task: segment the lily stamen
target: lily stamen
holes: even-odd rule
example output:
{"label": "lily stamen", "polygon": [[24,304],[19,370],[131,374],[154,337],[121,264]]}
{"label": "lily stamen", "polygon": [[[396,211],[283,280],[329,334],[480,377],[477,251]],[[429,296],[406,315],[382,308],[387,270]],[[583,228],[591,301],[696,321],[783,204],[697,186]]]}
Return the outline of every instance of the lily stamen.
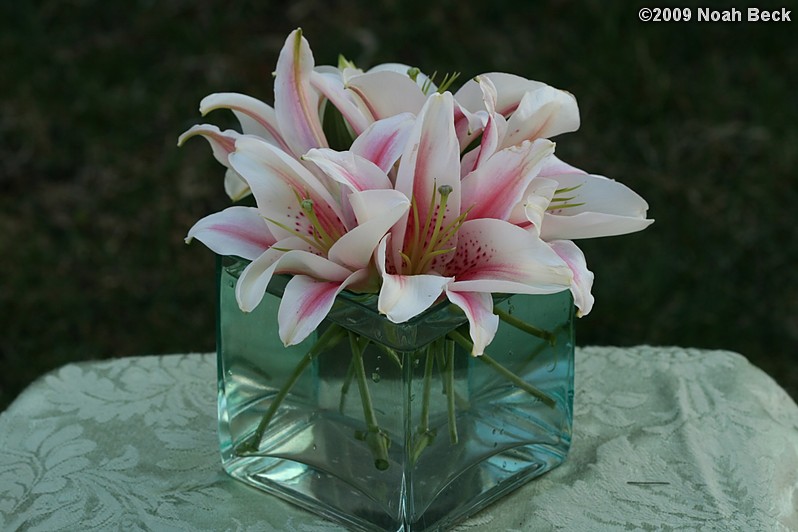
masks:
{"label": "lily stamen", "polygon": [[[431,254],[437,252],[436,248],[440,242],[439,237],[443,220],[445,215],[448,198],[453,190],[450,185],[443,185],[437,188],[440,195],[440,200],[433,230],[428,243],[423,248],[420,261],[417,265],[417,273],[422,273],[424,269],[431,260]],[[434,207],[429,211],[428,220],[433,216]],[[425,224],[425,230],[423,235],[427,234],[429,224]]]}
{"label": "lily stamen", "polygon": [[417,201],[414,195],[411,201],[411,208],[414,216],[413,237],[409,256],[408,269],[411,274],[420,273],[419,269],[413,266],[418,265],[423,258],[424,244],[432,222],[432,218],[435,208],[435,194],[431,194],[423,229],[420,231],[420,224]]}
{"label": "lily stamen", "polygon": [[317,217],[313,207],[313,200],[308,198],[301,201],[301,206],[312,226],[314,231],[314,238],[323,246],[325,250],[329,249],[335,241],[323,228]]}
{"label": "lily stamen", "polygon": [[338,69],[342,71],[346,68],[350,68],[354,69],[357,68],[354,62],[346,58],[343,54],[339,54],[338,59]]}
{"label": "lily stamen", "polygon": [[[443,218],[445,214],[449,196],[453,190],[450,185],[443,185],[437,189],[441,198],[435,218],[435,224],[429,239],[424,246],[424,237],[429,231],[430,221],[434,212],[434,203],[429,212],[424,232],[419,233],[418,224],[414,219],[414,245],[411,252],[412,258],[401,252],[402,258],[408,266],[408,271],[412,274],[419,274],[424,273],[435,258],[456,251],[455,247],[440,248],[449,243],[465,221],[473,207],[473,205],[447,224],[443,225]],[[416,208],[412,209],[417,219]]]}
{"label": "lily stamen", "polygon": [[565,197],[562,195],[571,192],[572,192],[582,187],[582,184],[581,184],[570,187],[561,188],[556,190],[554,196],[550,201],[550,205],[545,209],[548,211],[553,211],[585,205],[585,202],[575,203],[567,203],[577,198],[577,196],[575,195]]}
{"label": "lily stamen", "polygon": [[453,83],[458,79],[461,74],[460,72],[453,72],[453,73],[445,75],[443,80],[438,89],[438,93],[443,93],[448,90]]}
{"label": "lily stamen", "polygon": [[555,192],[555,196],[558,195],[574,191],[582,187],[584,185],[580,184],[579,184],[572,187],[568,187],[557,189]]}
{"label": "lily stamen", "polygon": [[433,82],[434,84],[434,79],[437,75],[437,71],[434,71],[431,75],[427,77],[427,78],[423,83],[421,89],[424,95],[428,95],[430,89],[432,85]]}
{"label": "lily stamen", "polygon": [[550,211],[559,210],[568,208],[572,208],[581,206],[586,204],[583,202],[581,203],[573,203],[569,204],[567,203],[560,205],[551,205],[545,210]]}
{"label": "lily stamen", "polygon": [[[295,228],[293,228],[272,218],[264,217],[265,220],[287,231],[295,234],[299,238],[305,242],[309,245],[323,252],[325,250],[320,242],[314,237],[314,239],[309,238],[307,235],[302,233]],[[275,249],[282,250],[279,248],[273,248]]]}
{"label": "lily stamen", "polygon": [[437,189],[441,197],[435,222],[435,226],[426,251],[433,249],[437,243],[438,235],[441,229],[442,222],[445,215],[448,198],[453,189],[450,185],[443,185]]}
{"label": "lily stamen", "polygon": [[464,222],[471,210],[473,209],[474,205],[472,205],[446,226],[442,231],[442,236],[439,238],[439,242],[447,242],[458,231],[460,227]]}

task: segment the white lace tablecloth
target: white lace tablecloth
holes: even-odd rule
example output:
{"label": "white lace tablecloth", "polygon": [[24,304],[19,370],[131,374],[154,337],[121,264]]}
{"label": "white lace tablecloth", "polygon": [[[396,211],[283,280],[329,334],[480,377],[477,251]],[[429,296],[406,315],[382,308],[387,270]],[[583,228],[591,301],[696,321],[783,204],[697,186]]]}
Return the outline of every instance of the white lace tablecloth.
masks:
{"label": "white lace tablecloth", "polygon": [[[739,355],[728,352],[673,348],[589,348],[578,349],[573,448],[565,464],[517,491],[462,524],[457,530],[612,531],[649,530],[753,531],[798,530],[798,407],[776,383]],[[58,530],[251,531],[330,531],[342,528],[233,480],[222,471],[217,449],[215,359],[211,354],[138,357],[67,365],[35,381],[0,417],[0,530],[54,531]]]}

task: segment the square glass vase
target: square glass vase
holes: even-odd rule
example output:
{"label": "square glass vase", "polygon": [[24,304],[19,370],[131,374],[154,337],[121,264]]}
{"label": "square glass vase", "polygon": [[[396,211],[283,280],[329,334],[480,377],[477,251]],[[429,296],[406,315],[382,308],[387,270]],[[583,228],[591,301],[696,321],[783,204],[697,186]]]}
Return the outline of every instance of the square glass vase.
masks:
{"label": "square glass vase", "polygon": [[277,334],[277,312],[287,277],[274,277],[261,304],[251,313],[240,312],[235,299],[235,284],[246,262],[220,257],[218,269],[218,413],[222,466],[232,477],[357,530],[421,531],[447,528],[565,461],[571,441],[574,361],[574,305],[569,291],[548,295],[495,296],[495,307],[500,316],[498,332],[482,357],[470,356],[468,322],[462,311],[444,300],[406,323],[394,324],[376,310],[376,295],[340,294],[327,318],[312,335],[298,345],[284,347]]}

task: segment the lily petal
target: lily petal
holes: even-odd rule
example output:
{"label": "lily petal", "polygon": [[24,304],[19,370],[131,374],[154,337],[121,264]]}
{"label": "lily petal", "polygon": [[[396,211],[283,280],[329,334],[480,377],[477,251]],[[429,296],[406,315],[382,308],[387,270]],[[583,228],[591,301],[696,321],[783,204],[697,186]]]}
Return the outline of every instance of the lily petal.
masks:
{"label": "lily petal", "polygon": [[512,74],[496,72],[479,75],[465,83],[455,94],[455,99],[472,112],[484,109],[483,95],[476,78],[490,80],[496,89],[496,112],[505,116],[515,111],[524,95],[528,92],[534,91],[547,85],[541,82],[531,80]]}
{"label": "lily petal", "polygon": [[359,225],[339,238],[328,252],[329,259],[355,270],[367,267],[378,244],[385,234],[409,209],[410,203],[405,196],[397,191],[390,189],[386,190],[369,190],[352,194],[350,200]]}
{"label": "lily petal", "polygon": [[[409,77],[410,66],[402,63],[382,63],[372,67],[367,71],[370,73],[384,71],[390,71]],[[437,92],[438,87],[427,75],[422,72],[418,72],[415,82],[420,87],[428,86],[430,91]]]}
{"label": "lily petal", "polygon": [[404,194],[392,189],[383,190],[375,189],[354,193],[349,196],[352,207],[359,224],[364,224],[369,222],[374,219],[395,216],[394,212],[400,210],[407,210],[410,206],[410,202]]}
{"label": "lily petal", "polygon": [[538,89],[525,94],[514,113],[509,118],[507,124],[507,133],[500,144],[502,148],[518,144],[524,140],[531,140],[539,138],[549,138],[560,134],[574,131],[578,129],[580,124],[579,111],[575,97],[569,93],[546,85]]}
{"label": "lily petal", "polygon": [[461,159],[461,179],[475,170],[477,165],[477,162],[479,158],[480,146],[477,146],[471,150],[463,155]]}
{"label": "lily petal", "polygon": [[278,58],[274,88],[275,96],[275,111],[281,134],[295,156],[300,156],[313,147],[328,147],[327,141],[323,133],[318,111],[319,105],[319,93],[311,85],[310,80],[314,65],[314,59],[309,46],[300,29],[296,29],[288,36]]}
{"label": "lily petal", "polygon": [[343,81],[340,76],[340,74],[336,75],[325,74],[315,71],[310,74],[310,81],[311,85],[322,93],[341,113],[344,118],[352,128],[356,136],[360,135],[369,125],[370,121],[352,100],[350,92],[346,91]]}
{"label": "lily petal", "polygon": [[225,191],[232,201],[238,201],[249,195],[251,192],[249,185],[245,180],[232,169],[228,169],[225,173],[224,186]]}
{"label": "lily petal", "polygon": [[279,335],[285,346],[298,344],[306,338],[315,330],[328,314],[334,303],[337,295],[349,285],[362,281],[367,277],[368,271],[364,269],[354,272],[341,282],[320,281],[304,275],[296,275],[287,284],[278,312],[278,325]]}
{"label": "lily petal", "polygon": [[250,312],[259,304],[265,293],[274,271],[274,264],[290,249],[302,249],[308,245],[298,237],[288,237],[277,242],[247,265],[240,275],[236,285],[236,298],[240,309],[245,312]]}
{"label": "lily petal", "polygon": [[387,70],[370,72],[353,77],[348,80],[347,89],[353,92],[362,103],[362,107],[375,121],[408,112],[416,115],[424,105],[426,98],[420,87],[408,76]]}
{"label": "lily petal", "polygon": [[465,150],[477,137],[482,131],[487,121],[487,111],[471,112],[463,106],[455,99],[454,110],[454,119],[456,135],[459,141],[461,151]]}
{"label": "lily petal", "polygon": [[[496,152],[497,144],[491,140],[484,146],[481,144],[464,154],[461,160],[461,177],[464,177],[481,165],[487,157],[483,157],[483,152],[492,154]],[[505,137],[507,126],[506,119],[501,115],[494,112],[489,120],[489,125],[482,133],[484,142],[494,138],[497,140]],[[461,150],[467,147],[468,144],[464,145],[461,136]],[[456,121],[456,129],[459,127]],[[461,135],[458,128],[458,136]],[[486,124],[489,119],[486,118]],[[483,112],[486,116],[488,114]]]}
{"label": "lily petal", "polygon": [[[417,118],[415,125],[399,164],[395,188],[416,203],[419,220],[426,220],[433,217],[429,211],[432,204],[437,208],[437,199],[439,187],[446,186],[451,188],[448,198],[445,213],[441,213],[443,226],[460,214],[459,144],[455,133],[453,121],[453,99],[450,93],[436,94],[430,96]],[[393,231],[395,237],[392,241],[392,246],[398,246],[394,251],[394,260],[399,261],[398,252],[404,241],[407,226],[405,218],[399,222]]]}
{"label": "lily petal", "polygon": [[[453,188],[452,194],[457,193],[457,204],[459,207],[459,150],[453,124],[453,99],[449,93],[439,94],[435,93],[428,99],[417,119],[400,162],[397,178],[396,189],[402,192],[409,198],[414,198],[418,203],[420,219],[425,219],[431,196],[437,194],[436,188],[447,184]],[[455,198],[450,196],[450,202]]]}
{"label": "lily petal", "polygon": [[189,231],[185,240],[187,244],[194,238],[198,239],[210,249],[219,255],[236,256],[249,260],[253,260],[259,256],[277,241],[255,207],[234,206],[200,219]]}
{"label": "lily petal", "polygon": [[570,216],[558,216],[547,213],[544,218],[540,234],[541,238],[547,241],[558,239],[581,239],[623,235],[640,231],[652,224],[654,220],[635,217],[620,216],[604,213],[581,213]]}
{"label": "lily petal", "polygon": [[594,302],[594,298],[591,292],[594,276],[592,272],[588,270],[584,254],[572,241],[562,240],[549,242],[549,246],[564,260],[573,273],[573,279],[571,283],[571,290],[574,300],[575,305],[578,309],[577,316],[581,317],[588,314],[592,309]]}
{"label": "lily petal", "polygon": [[203,116],[214,110],[223,109],[231,110],[238,119],[244,134],[251,134],[265,139],[286,151],[290,151],[280,132],[275,111],[271,106],[253,97],[238,93],[215,93],[205,97],[200,103],[200,111]]}
{"label": "lily petal", "polygon": [[551,155],[544,163],[539,173],[539,176],[544,177],[568,174],[586,174],[586,172],[569,164],[564,162],[555,155]]}
{"label": "lily petal", "polygon": [[298,275],[306,275],[319,279],[334,281],[344,281],[352,272],[346,268],[307,250],[307,243],[296,237],[289,237],[278,242],[248,265],[242,272],[236,285],[236,298],[240,309],[245,312],[250,312],[259,304],[273,275],[283,273]]}
{"label": "lily petal", "polygon": [[402,113],[391,117],[376,121],[354,140],[350,150],[354,153],[371,161],[387,174],[394,165],[405,148],[415,120],[414,116],[409,113]]}
{"label": "lily petal", "polygon": [[224,185],[225,191],[233,201],[237,201],[248,195],[250,191],[248,184],[232,169],[229,160],[229,156],[235,149],[235,142],[241,137],[240,133],[232,130],[220,131],[218,127],[211,125],[204,124],[193,126],[179,137],[177,146],[181,146],[188,139],[199,134],[209,142],[215,159],[221,164],[227,168],[225,175]]}
{"label": "lily petal", "polygon": [[523,226],[529,231],[533,232],[535,236],[539,237],[544,217],[553,197],[554,197],[559,184],[553,180],[539,177],[535,177],[529,185],[525,193],[526,197],[525,202],[517,204],[510,217],[509,221],[514,224]]}
{"label": "lily petal", "polygon": [[477,159],[474,164],[474,168],[478,168],[481,164],[493,155],[498,145],[500,124],[504,125],[495,109],[497,94],[495,86],[488,77],[482,78],[474,78],[478,83],[483,93],[483,100],[487,113],[487,121],[483,130],[480,148]]}
{"label": "lily petal", "polygon": [[621,183],[602,176],[583,174],[569,174],[548,177],[558,182],[559,188],[573,189],[568,195],[570,199],[565,203],[574,205],[563,209],[556,209],[556,201],[551,204],[542,223],[541,236],[544,240],[573,239],[619,235],[639,231],[649,226],[654,221],[646,218],[648,204],[642,197]]}
{"label": "lily petal", "polygon": [[470,208],[467,219],[490,218],[508,220],[515,206],[522,200],[524,193],[537,174],[544,161],[554,150],[554,144],[546,139],[539,139],[533,142],[525,141],[519,146],[514,146],[497,152],[481,166],[462,180],[462,204],[464,208]]}
{"label": "lily petal", "polygon": [[378,310],[394,323],[402,323],[416,316],[434,304],[452,278],[426,274],[416,275],[398,275],[388,274],[385,269],[386,247],[390,235],[386,235],[377,248],[377,268],[383,280],[378,299]]}
{"label": "lily petal", "polygon": [[[276,236],[283,237],[298,233],[305,235],[313,235],[313,227],[302,210],[298,196],[307,197],[313,201],[313,208],[321,226],[330,234],[343,234],[345,229],[342,221],[344,217],[340,207],[321,181],[291,156],[263,140],[248,136],[242,136],[237,142],[235,151],[229,158],[233,169],[247,181],[257,202],[260,211],[264,218],[276,222],[270,226]],[[277,224],[282,224],[282,230],[277,228]]]}
{"label": "lily petal", "polygon": [[375,189],[389,189],[393,186],[385,172],[369,160],[350,151],[340,152],[325,148],[320,149],[312,149],[301,158],[305,160],[309,160],[315,164],[331,179],[346,186],[352,192]]}
{"label": "lily petal", "polygon": [[448,289],[456,291],[541,294],[558,292],[568,288],[571,282],[571,271],[563,261],[547,244],[521,228],[502,220],[490,219],[467,220],[461,227],[455,258],[447,266],[446,274],[456,277]]}
{"label": "lily petal", "polygon": [[470,336],[473,343],[472,356],[481,356],[484,352],[485,348],[493,339],[498,329],[499,319],[493,312],[493,299],[490,293],[472,292],[459,292],[448,289],[446,293],[448,300],[462,309],[468,318]]}
{"label": "lily petal", "polygon": [[228,156],[235,150],[235,142],[242,135],[234,130],[225,130],[223,133],[217,126],[206,124],[201,124],[193,126],[178,137],[178,147],[182,146],[189,138],[199,135],[206,139],[211,147],[214,158],[222,165],[229,168]]}

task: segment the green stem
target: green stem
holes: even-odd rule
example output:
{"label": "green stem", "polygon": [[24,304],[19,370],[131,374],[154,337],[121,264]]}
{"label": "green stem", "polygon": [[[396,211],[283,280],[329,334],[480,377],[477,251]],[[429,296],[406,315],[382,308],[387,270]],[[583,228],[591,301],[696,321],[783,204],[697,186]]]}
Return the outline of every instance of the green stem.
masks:
{"label": "green stem", "polygon": [[353,332],[349,332],[350,343],[352,352],[354,368],[362,403],[364,416],[367,427],[366,441],[374,454],[375,458],[375,467],[379,470],[386,470],[389,466],[387,449],[389,444],[389,440],[387,436],[379,427],[367,383],[361,348],[358,342],[357,337]]}
{"label": "green stem", "polygon": [[486,354],[481,355],[478,359],[487,364],[500,374],[527,392],[540,400],[549,407],[553,408],[556,404],[555,400],[543,392],[528,383]]}
{"label": "green stem", "polygon": [[401,369],[403,364],[397,353],[392,349],[378,342],[373,344],[382,351],[388,355],[388,356],[397,367]]}
{"label": "green stem", "polygon": [[343,414],[345,407],[345,401],[355,373],[354,362],[354,358],[349,360],[350,361],[344,381],[341,389],[339,403],[339,412]]}
{"label": "green stem", "polygon": [[439,342],[435,341],[426,348],[426,355],[423,382],[422,391],[422,400],[419,426],[416,435],[412,456],[412,460],[415,464],[421,453],[431,442],[434,438],[435,432],[430,430],[429,425],[429,408],[432,380],[433,365],[438,348]]}
{"label": "green stem", "polygon": [[[486,353],[476,358],[489,366],[501,375],[517,386],[538,399],[549,407],[554,408],[556,404],[555,400],[540,390],[526,382],[511,371],[496,361]],[[449,331],[448,336],[462,347],[470,352],[473,347],[472,343],[458,332],[454,331]]]}
{"label": "green stem", "polygon": [[450,441],[453,444],[458,443],[458,433],[456,423],[455,396],[454,389],[454,358],[455,348],[453,340],[445,340],[446,358],[446,366],[444,386],[446,391],[447,399],[448,422]]}
{"label": "green stem", "polygon": [[343,335],[343,329],[336,325],[331,325],[303,357],[294,369],[292,373],[272,401],[252,436],[238,447],[237,454],[256,452],[259,447],[265,431],[280,406],[301,375],[319,354],[339,341]]}
{"label": "green stem", "polygon": [[429,428],[429,405],[431,389],[432,369],[433,369],[434,355],[433,351],[437,352],[437,349],[433,349],[433,345],[437,344],[437,342],[433,342],[427,349],[423,382],[423,390],[421,410],[420,432],[426,432]]}
{"label": "green stem", "polygon": [[494,308],[494,312],[501,320],[518,329],[531,335],[544,339],[554,346],[556,342],[556,336],[551,332],[539,328],[525,322],[513,316],[505,310],[495,306]]}
{"label": "green stem", "polygon": [[[544,344],[536,346],[526,357],[523,357],[523,362],[520,367],[521,370],[523,370],[539,355],[547,349],[547,345]],[[556,338],[557,336],[566,324],[560,324],[555,330],[551,332],[552,336]],[[554,351],[555,361],[554,359],[555,366],[557,362],[557,351]],[[554,347],[554,343],[550,343],[549,346]]]}

